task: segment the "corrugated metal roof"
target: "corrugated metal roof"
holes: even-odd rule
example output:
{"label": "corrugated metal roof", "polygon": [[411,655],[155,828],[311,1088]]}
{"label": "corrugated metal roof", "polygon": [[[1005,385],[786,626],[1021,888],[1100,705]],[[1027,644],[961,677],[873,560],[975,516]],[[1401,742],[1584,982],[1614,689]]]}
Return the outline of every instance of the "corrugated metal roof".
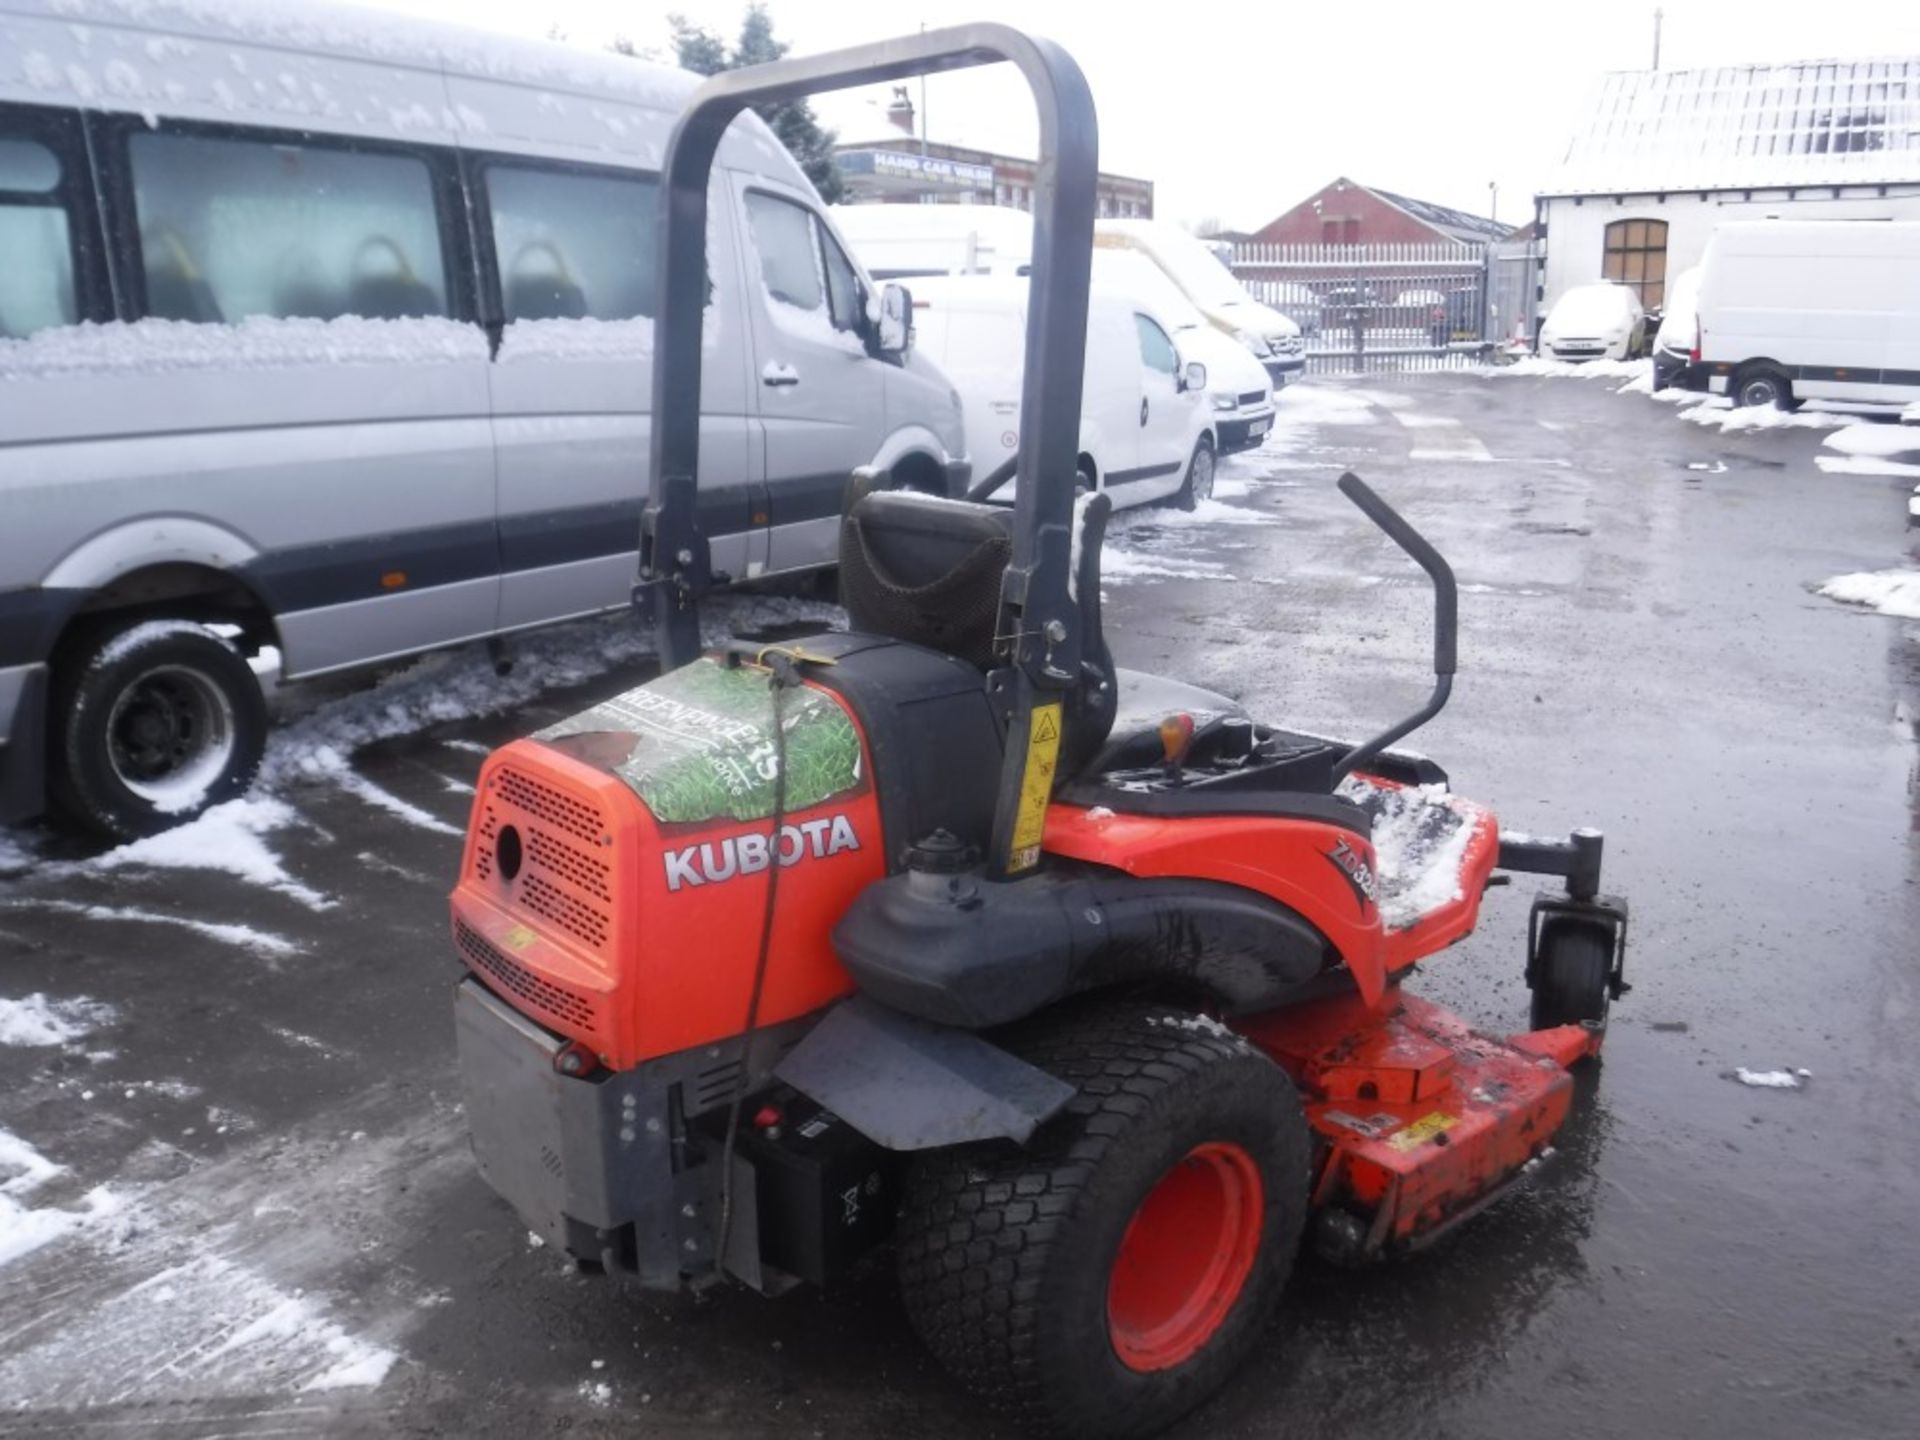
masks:
{"label": "corrugated metal roof", "polygon": [[1445,206],[1389,192],[1370,186],[1365,186],[1369,191],[1433,227],[1455,234],[1463,240],[1477,241],[1504,236],[1512,227],[1497,221]]}
{"label": "corrugated metal roof", "polygon": [[1551,195],[1920,182],[1920,56],[1856,61],[1816,61],[1692,70],[1615,72],[1603,77],[1588,128],[1573,137],[1561,170],[1541,193]]}

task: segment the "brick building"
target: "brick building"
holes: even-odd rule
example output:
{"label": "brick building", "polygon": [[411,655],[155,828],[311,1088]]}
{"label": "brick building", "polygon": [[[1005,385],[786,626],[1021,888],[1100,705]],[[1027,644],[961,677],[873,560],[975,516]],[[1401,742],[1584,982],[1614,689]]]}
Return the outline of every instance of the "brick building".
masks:
{"label": "brick building", "polygon": [[1260,243],[1367,245],[1388,244],[1484,243],[1504,237],[1510,228],[1494,220],[1368,186],[1341,176],[1257,230],[1251,238]]}

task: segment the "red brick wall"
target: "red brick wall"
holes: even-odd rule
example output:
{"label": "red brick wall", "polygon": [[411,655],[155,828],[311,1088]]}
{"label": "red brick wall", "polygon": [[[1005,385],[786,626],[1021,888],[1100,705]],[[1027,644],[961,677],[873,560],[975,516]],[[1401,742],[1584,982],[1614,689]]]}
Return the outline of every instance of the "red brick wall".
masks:
{"label": "red brick wall", "polygon": [[[1252,237],[1256,242],[1322,244],[1435,243],[1449,238],[1350,182],[1337,181],[1299,203],[1260,229]],[[1315,200],[1322,202],[1318,212],[1312,207]]]}

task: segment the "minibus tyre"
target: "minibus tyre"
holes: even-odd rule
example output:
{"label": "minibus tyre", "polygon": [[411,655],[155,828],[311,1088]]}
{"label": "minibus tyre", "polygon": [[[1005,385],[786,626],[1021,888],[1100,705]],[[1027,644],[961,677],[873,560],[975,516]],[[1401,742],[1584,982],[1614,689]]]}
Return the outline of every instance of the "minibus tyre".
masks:
{"label": "minibus tyre", "polygon": [[103,838],[123,842],[168,829],[246,790],[261,763],[268,726],[265,698],[240,649],[214,630],[190,620],[152,618],[92,624],[71,642],[56,665],[49,728],[48,799],[58,819]]}
{"label": "minibus tyre", "polygon": [[1731,389],[1731,395],[1736,408],[1771,406],[1773,408],[1790,411],[1799,408],[1799,402],[1793,396],[1790,382],[1784,374],[1769,366],[1758,366],[1739,372]]}

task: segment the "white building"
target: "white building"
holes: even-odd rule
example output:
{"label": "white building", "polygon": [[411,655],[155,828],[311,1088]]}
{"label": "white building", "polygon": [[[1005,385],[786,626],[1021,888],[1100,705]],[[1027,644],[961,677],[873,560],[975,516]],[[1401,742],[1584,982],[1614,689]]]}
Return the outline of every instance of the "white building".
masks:
{"label": "white building", "polygon": [[1560,172],[1535,201],[1545,245],[1540,314],[1571,286],[1608,278],[1634,286],[1649,309],[1663,303],[1665,279],[1697,263],[1716,224],[1733,219],[1920,220],[1920,57],[1855,61],[1816,61],[1696,70],[1616,72],[1604,77],[1589,125],[1573,137]]}

